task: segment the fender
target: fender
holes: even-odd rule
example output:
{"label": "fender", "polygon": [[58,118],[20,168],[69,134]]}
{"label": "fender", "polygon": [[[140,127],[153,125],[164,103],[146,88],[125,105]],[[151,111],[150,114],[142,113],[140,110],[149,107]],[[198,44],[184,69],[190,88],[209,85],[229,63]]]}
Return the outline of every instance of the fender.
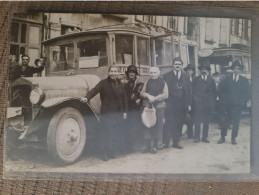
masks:
{"label": "fender", "polygon": [[41,106],[39,111],[32,122],[30,124],[28,129],[23,133],[21,137],[25,139],[31,134],[40,131],[46,131],[47,127],[52,116],[58,109],[65,107],[73,107],[77,109],[81,112],[83,116],[87,114],[92,114],[98,123],[100,122],[100,119],[98,115],[91,106],[90,104],[86,103],[81,103],[80,98],[68,97],[59,97],[55,98],[49,99],[43,102]]}
{"label": "fender", "polygon": [[82,106],[87,105],[87,106],[92,112],[94,114],[98,121],[100,121],[99,117],[98,115],[89,103],[82,103],[80,100],[80,98],[74,97],[59,97],[50,99],[44,101],[41,105],[44,109],[52,108],[64,103],[69,103],[67,104],[75,102],[78,104],[81,104]]}

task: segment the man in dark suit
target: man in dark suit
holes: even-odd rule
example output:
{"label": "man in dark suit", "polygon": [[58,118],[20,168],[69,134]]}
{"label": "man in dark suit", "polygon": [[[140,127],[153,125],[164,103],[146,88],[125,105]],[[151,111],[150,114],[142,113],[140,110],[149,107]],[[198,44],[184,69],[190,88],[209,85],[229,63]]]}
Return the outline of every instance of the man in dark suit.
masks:
{"label": "man in dark suit", "polygon": [[173,138],[173,147],[179,149],[183,149],[183,147],[179,144],[179,140],[182,133],[182,128],[184,120],[188,111],[191,110],[190,103],[190,82],[185,72],[182,71],[183,61],[178,57],[173,59],[173,71],[168,72],[164,75],[164,79],[168,87],[168,98],[166,101],[167,107],[165,115],[165,129],[164,140],[165,148],[168,148],[172,136]]}
{"label": "man in dark suit", "polygon": [[[124,85],[119,81],[118,76],[118,68],[115,66],[111,66],[109,69],[109,75],[107,79],[102,80],[92,89],[88,93],[85,98],[81,98],[81,102],[87,102],[96,95],[100,92],[101,106],[101,114],[100,118],[102,127],[102,139],[103,149],[102,147],[103,153],[103,160],[106,161],[110,158],[115,158],[115,147],[117,140],[118,134],[122,136],[122,130],[123,126],[122,119],[127,119],[127,114],[128,106],[127,97]],[[118,141],[124,144],[124,140],[120,140]],[[120,137],[120,139],[125,139],[122,137]]]}
{"label": "man in dark suit", "polygon": [[209,74],[210,68],[209,64],[201,64],[199,67],[200,72],[201,72],[200,76],[196,77],[193,82],[192,89],[192,105],[193,117],[195,125],[195,138],[194,143],[196,143],[200,142],[201,123],[203,123],[202,140],[204,142],[209,144],[208,135],[210,118],[215,105],[216,98],[217,92],[215,83],[211,76]]}
{"label": "man in dark suit", "polygon": [[[194,123],[193,121],[192,112],[190,112],[192,111],[188,112],[184,123],[187,125],[187,132],[188,138],[193,138],[193,127]],[[186,73],[190,81],[191,84],[191,86],[194,79],[194,76],[195,66],[194,66],[190,64],[188,64],[187,67],[184,68],[184,70]],[[190,87],[190,97],[192,97],[192,87]]]}
{"label": "man in dark suit", "polygon": [[246,105],[249,95],[249,84],[248,80],[244,77],[240,75],[240,74],[244,67],[239,61],[234,61],[231,67],[233,74],[227,77],[223,80],[219,86],[219,99],[221,114],[221,137],[218,141],[218,144],[221,144],[225,142],[225,137],[227,134],[227,130],[230,123],[232,122],[232,127],[231,142],[233,145],[237,145],[236,138],[238,134],[239,127],[239,123],[242,111]]}

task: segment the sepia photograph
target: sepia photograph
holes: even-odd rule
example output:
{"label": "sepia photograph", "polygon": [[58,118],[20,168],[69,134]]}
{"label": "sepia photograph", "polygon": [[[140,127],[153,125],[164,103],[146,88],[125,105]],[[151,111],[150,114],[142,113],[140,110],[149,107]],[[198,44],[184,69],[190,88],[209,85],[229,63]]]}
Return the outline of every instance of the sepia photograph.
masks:
{"label": "sepia photograph", "polygon": [[47,174],[51,179],[56,173],[63,174],[83,173],[92,174],[247,174],[251,173],[251,77],[251,20],[244,18],[188,17],[182,16],[68,13],[16,13],[12,15],[9,35],[8,96],[6,103],[7,110],[4,133],[4,177],[13,176],[22,177],[28,175],[36,175],[40,179],[42,174]]}

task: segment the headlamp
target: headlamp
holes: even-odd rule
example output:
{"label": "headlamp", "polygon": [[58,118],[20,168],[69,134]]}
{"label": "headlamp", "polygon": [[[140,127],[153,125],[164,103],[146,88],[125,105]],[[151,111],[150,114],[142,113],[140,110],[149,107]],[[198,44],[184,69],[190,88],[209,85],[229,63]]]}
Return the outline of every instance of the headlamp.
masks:
{"label": "headlamp", "polygon": [[30,100],[32,104],[38,104],[38,103],[42,102],[45,96],[45,95],[41,89],[39,88],[35,88],[31,91],[30,96]]}

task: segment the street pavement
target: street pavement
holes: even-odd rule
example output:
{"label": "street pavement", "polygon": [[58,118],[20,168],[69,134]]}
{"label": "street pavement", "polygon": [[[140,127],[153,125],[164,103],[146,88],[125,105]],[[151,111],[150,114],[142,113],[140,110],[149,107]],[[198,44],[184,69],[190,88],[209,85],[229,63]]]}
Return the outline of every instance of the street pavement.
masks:
{"label": "street pavement", "polygon": [[185,148],[181,150],[170,147],[171,148],[159,150],[156,154],[137,152],[132,154],[122,155],[114,159],[107,161],[102,161],[98,155],[92,155],[84,154],[76,163],[64,167],[58,166],[51,160],[49,155],[45,152],[36,152],[26,150],[19,152],[19,157],[12,159],[5,158],[4,166],[5,174],[9,172],[40,172],[93,173],[150,173],[173,174],[219,174],[242,173],[250,173],[250,117],[246,117],[242,119],[241,118],[239,134],[237,138],[237,145],[231,145],[231,130],[229,130],[226,138],[226,142],[222,144],[217,144],[217,141],[220,137],[220,131],[217,124],[210,124],[209,137],[210,143],[193,143],[193,139],[187,139],[184,135],[180,143]]}

